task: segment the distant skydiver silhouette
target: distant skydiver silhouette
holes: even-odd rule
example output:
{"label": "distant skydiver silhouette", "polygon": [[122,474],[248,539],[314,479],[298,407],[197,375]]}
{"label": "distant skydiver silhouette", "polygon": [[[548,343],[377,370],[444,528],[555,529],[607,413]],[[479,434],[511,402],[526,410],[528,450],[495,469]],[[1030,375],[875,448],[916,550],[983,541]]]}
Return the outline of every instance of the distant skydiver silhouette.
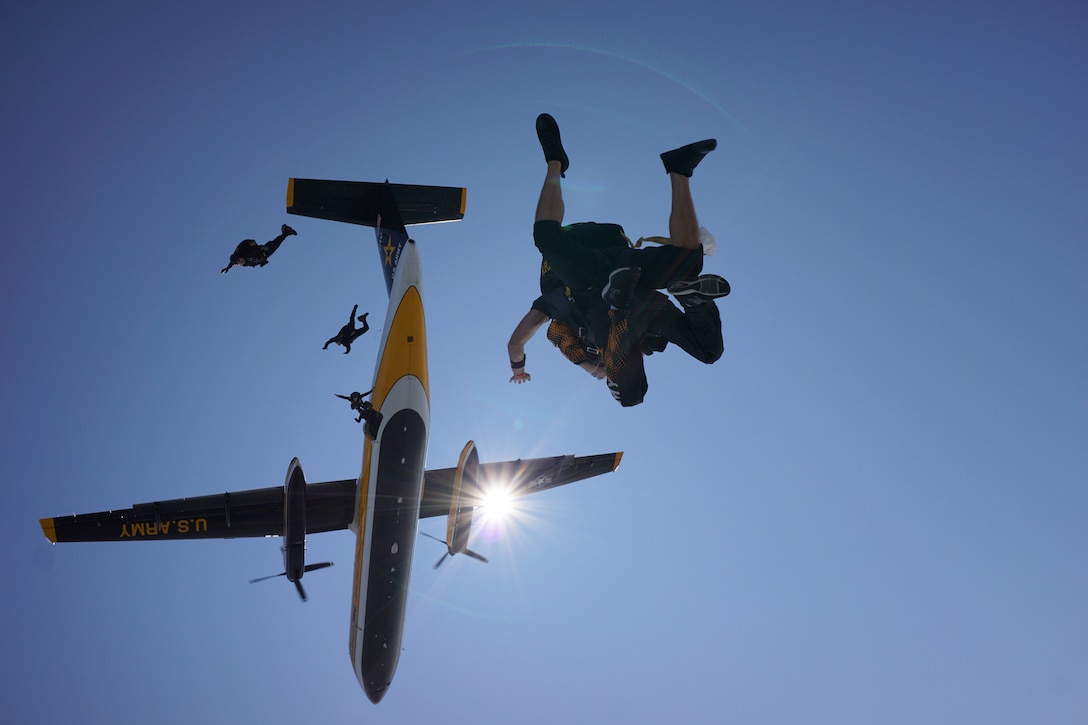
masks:
{"label": "distant skydiver silhouette", "polygon": [[330,344],[338,344],[345,348],[344,354],[349,354],[351,347],[351,343],[370,329],[366,319],[369,313],[365,313],[358,317],[358,321],[362,323],[362,328],[356,329],[354,325],[358,306],[356,303],[349,317],[349,322],[341,328],[339,332],[325,343],[322,349],[327,349]]}
{"label": "distant skydiver silhouette", "polygon": [[355,420],[361,422],[366,419],[365,433],[371,440],[375,440],[382,420],[382,414],[374,408],[372,404],[368,401],[363,400],[364,397],[369,395],[374,391],[372,390],[365,393],[353,392],[348,396],[337,394],[333,394],[339,398],[350,401],[352,410],[356,411],[360,414]]}
{"label": "distant skydiver silhouette", "polygon": [[[660,154],[671,184],[670,246],[633,250],[620,225],[587,223],[562,226],[564,211],[560,180],[570,166],[554,117],[541,113],[535,124],[548,167],[538,203],[534,226],[534,241],[543,257],[541,291],[545,293],[519,323],[507,345],[514,376],[510,382],[523,383],[532,379],[524,368],[524,345],[549,318],[567,324],[549,330],[549,338],[574,362],[579,356],[574,348],[583,347],[586,359],[578,363],[596,377],[604,377],[614,398],[626,407],[641,403],[648,388],[642,356],[660,350],[670,339],[702,362],[715,362],[722,353],[720,318],[715,304],[704,304],[729,293],[728,281],[716,275],[701,275],[703,252],[689,182],[696,165],[718,145],[714,138],[697,142]],[[655,289],[669,289],[688,313],[699,309],[692,320],[678,310],[662,294],[650,295]],[[544,277],[550,274],[559,282],[546,285]],[[555,307],[542,300],[550,294]],[[595,363],[589,353],[599,354]],[[565,306],[559,296],[569,301]]]}
{"label": "distant skydiver silhouette", "polygon": [[281,227],[281,234],[263,245],[257,244],[255,240],[249,239],[242,241],[231,255],[229,264],[220,271],[225,274],[233,266],[265,266],[268,262],[269,257],[274,253],[288,236],[297,235],[296,231],[284,223]]}

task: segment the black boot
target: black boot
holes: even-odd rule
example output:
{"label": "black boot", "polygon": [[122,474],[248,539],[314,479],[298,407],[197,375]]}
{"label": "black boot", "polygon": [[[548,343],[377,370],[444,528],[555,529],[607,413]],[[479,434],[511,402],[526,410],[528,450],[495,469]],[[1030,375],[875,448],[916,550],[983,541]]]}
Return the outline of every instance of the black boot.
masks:
{"label": "black boot", "polygon": [[558,126],[554,118],[548,114],[544,113],[539,115],[536,121],[536,131],[544,153],[546,161],[559,161],[561,165],[561,176],[565,178],[565,172],[569,167],[569,160],[562,144]]}
{"label": "black boot", "polygon": [[707,139],[659,154],[667,173],[675,173],[690,178],[694,170],[704,156],[715,149],[717,145],[716,139]]}

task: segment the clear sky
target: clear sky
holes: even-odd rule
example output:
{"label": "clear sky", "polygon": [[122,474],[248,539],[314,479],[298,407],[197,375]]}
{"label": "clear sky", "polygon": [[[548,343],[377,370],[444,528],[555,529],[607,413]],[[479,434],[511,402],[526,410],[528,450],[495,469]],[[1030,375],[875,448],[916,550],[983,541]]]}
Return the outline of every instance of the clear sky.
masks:
{"label": "clear sky", "polygon": [[[1088,93],[1088,13],[1082,3],[717,3],[469,2],[453,3],[14,3],[2,12],[0,147],[4,207],[2,448],[5,462],[2,722],[740,723],[1083,723],[1088,709]],[[460,557],[432,572],[442,546],[419,540],[400,666],[388,696],[373,707],[355,681],[347,654],[353,538],[348,531],[311,537],[307,559],[337,564],[306,577],[307,605],[281,580],[250,586],[248,579],[282,570],[278,540],[49,545],[37,518],[279,484],[295,455],[313,482],[357,476],[363,437],[338,393],[367,389],[387,301],[370,230],[284,214],[289,176],[467,186],[465,221],[417,230],[425,273],[432,388],[429,467],[451,466],[470,437],[486,459],[626,451],[617,473],[527,499],[516,522],[472,541],[490,565]],[[657,154],[702,137],[720,141],[691,181],[697,212],[719,242],[705,269],[728,277],[734,293],[721,304],[727,352],[709,368],[673,349],[647,360],[650,389],[644,406],[625,410],[539,336],[527,347],[531,384],[511,386],[504,343],[536,294],[539,257],[530,238],[533,211],[545,168],[532,123],[545,110],[558,119],[572,163],[565,182],[568,221],[618,221],[632,236],[667,234],[668,182]],[[298,229],[265,268],[218,272],[240,239],[270,240],[285,221]],[[376,325],[347,355],[320,349],[357,302]],[[441,536],[444,518],[421,525]]]}

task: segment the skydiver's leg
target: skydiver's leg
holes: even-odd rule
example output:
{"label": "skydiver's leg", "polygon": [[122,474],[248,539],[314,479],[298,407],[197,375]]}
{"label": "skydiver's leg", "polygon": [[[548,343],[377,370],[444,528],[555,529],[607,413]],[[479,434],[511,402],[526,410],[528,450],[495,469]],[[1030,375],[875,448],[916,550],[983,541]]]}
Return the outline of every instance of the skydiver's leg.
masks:
{"label": "skydiver's leg", "polygon": [[369,325],[367,321],[367,317],[368,313],[363,313],[365,314],[361,316],[357,319],[362,323],[362,326],[355,334],[356,339],[359,335],[360,336],[369,330]]}
{"label": "skydiver's leg", "polygon": [[352,327],[354,327],[355,316],[356,316],[358,306],[357,304],[353,306],[352,311],[349,316],[349,322],[348,324]]}
{"label": "skydiver's leg", "polygon": [[559,128],[554,118],[548,114],[540,114],[536,120],[536,130],[547,164],[547,174],[537,207],[535,221],[554,221],[562,223],[565,210],[561,192],[560,181],[569,167],[569,160],[562,144]]}
{"label": "skydiver's leg", "polygon": [[576,291],[590,288],[601,271],[606,278],[611,268],[603,269],[604,262],[591,250],[569,239],[561,228],[565,211],[560,181],[569,165],[569,160],[563,148],[558,125],[549,114],[541,114],[536,121],[536,130],[547,164],[547,172],[537,205],[534,228],[534,241],[542,255],[548,268],[552,269],[563,283]]}
{"label": "skydiver's leg", "polygon": [[704,303],[681,311],[670,301],[654,324],[655,331],[699,361],[708,364],[716,362],[721,356],[724,350],[720,311],[711,299]]}
{"label": "skydiver's leg", "polygon": [[672,189],[672,210],[670,216],[670,235],[673,245],[683,248],[695,249],[699,247],[698,234],[698,226],[688,180],[701,160],[718,146],[715,139],[707,139],[662,153],[660,157],[669,176]]}
{"label": "skydiver's leg", "polygon": [[536,211],[535,221],[554,221],[561,224],[563,220],[565,209],[561,188],[561,165],[559,161],[548,161],[546,177],[540,194]]}
{"label": "skydiver's leg", "polygon": [[664,289],[682,280],[695,279],[702,272],[703,254],[701,247],[697,245],[694,249],[671,246],[652,247],[645,249],[636,249],[620,250],[616,263],[629,266],[637,266],[642,270],[638,285],[641,289]]}
{"label": "skydiver's leg", "polygon": [[699,249],[698,223],[691,194],[689,178],[676,173],[669,173],[671,187],[672,201],[669,222],[670,236],[673,246],[684,249]]}
{"label": "skydiver's leg", "polygon": [[288,233],[282,233],[274,239],[261,246],[263,250],[266,259],[272,255],[289,235]]}
{"label": "skydiver's leg", "polygon": [[600,290],[600,280],[606,279],[612,268],[600,251],[586,247],[572,240],[564,232],[558,221],[545,219],[535,222],[533,233],[535,243],[549,269],[567,286],[574,292],[583,292],[594,288]]}
{"label": "skydiver's leg", "polygon": [[584,246],[570,239],[563,231],[561,225],[565,211],[560,182],[562,166],[560,161],[552,160],[547,163],[547,172],[538,203],[534,228],[534,241],[548,266],[564,284],[577,291],[591,288],[601,273],[605,279],[611,267],[604,271],[605,263],[596,250]]}
{"label": "skydiver's leg", "polygon": [[[702,249],[699,240],[698,223],[690,190],[689,175],[670,170],[669,175],[671,190],[671,207],[669,221],[671,244],[667,246],[639,249],[620,250],[620,264],[627,266],[637,266],[641,268],[639,286],[648,289],[664,289],[681,280],[695,279],[702,270]],[[689,157],[696,154],[699,160],[705,154],[698,143],[661,156],[687,151]]]}
{"label": "skydiver's leg", "polygon": [[371,405],[368,402],[365,407],[360,412],[361,417],[366,418],[365,431],[366,435],[375,441],[383,417],[382,413],[377,410]]}

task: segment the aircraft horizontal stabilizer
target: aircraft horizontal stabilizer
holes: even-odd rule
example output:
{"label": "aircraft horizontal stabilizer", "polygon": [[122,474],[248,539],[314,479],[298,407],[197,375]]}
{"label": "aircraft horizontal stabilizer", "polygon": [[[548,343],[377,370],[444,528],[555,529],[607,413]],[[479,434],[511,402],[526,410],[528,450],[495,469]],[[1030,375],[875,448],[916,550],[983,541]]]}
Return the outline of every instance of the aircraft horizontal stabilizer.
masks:
{"label": "aircraft horizontal stabilizer", "polygon": [[288,185],[286,207],[290,214],[375,227],[379,216],[397,213],[385,207],[384,186],[391,193],[403,225],[409,225],[463,220],[468,190],[461,187],[451,187],[291,178]]}

